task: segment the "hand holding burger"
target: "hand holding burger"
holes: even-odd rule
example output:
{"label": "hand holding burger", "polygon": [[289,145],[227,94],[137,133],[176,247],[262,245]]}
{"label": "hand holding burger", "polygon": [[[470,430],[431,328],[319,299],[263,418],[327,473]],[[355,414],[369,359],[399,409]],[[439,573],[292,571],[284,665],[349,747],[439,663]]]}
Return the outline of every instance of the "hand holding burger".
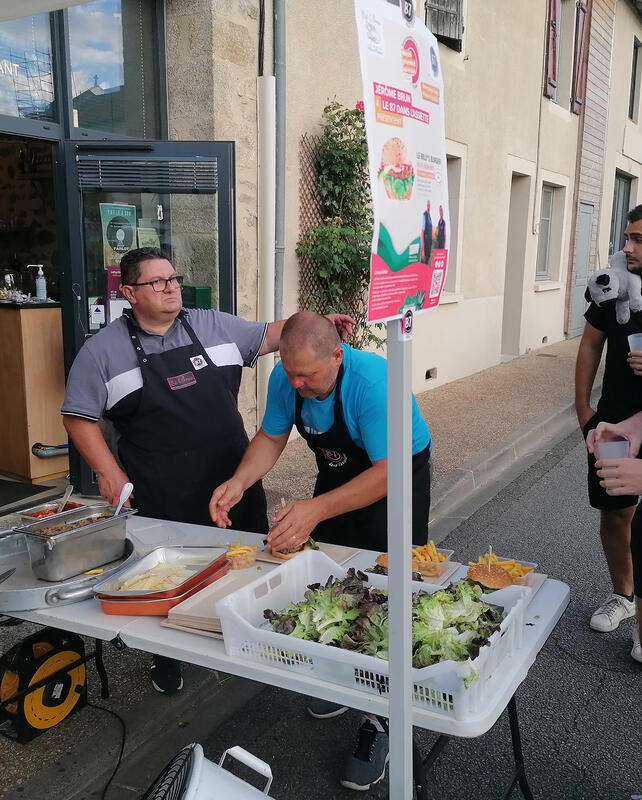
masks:
{"label": "hand holding burger", "polygon": [[305,548],[311,533],[322,519],[321,512],[322,503],[319,498],[311,498],[297,501],[287,504],[274,515],[273,520],[274,524],[267,538],[267,543],[274,555],[281,558],[283,553],[290,557]]}

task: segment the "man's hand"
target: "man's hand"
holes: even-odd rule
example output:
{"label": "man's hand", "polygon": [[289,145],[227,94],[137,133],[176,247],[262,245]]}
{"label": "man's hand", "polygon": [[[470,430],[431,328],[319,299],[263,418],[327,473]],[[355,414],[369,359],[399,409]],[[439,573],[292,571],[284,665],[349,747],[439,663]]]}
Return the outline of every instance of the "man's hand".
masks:
{"label": "man's hand", "polygon": [[594,455],[597,455],[596,447],[602,442],[615,441],[625,439],[629,441],[629,451],[632,461],[638,453],[642,444],[642,428],[638,422],[630,419],[616,424],[603,422],[599,423],[596,428],[590,431],[587,437],[586,443],[588,451]]}
{"label": "man's hand", "polygon": [[351,316],[343,314],[327,314],[326,317],[328,319],[334,324],[341,339],[344,342],[348,341],[352,334],[355,323],[355,321]]}
{"label": "man's hand", "polygon": [[595,411],[589,406],[580,408],[576,408],[576,413],[579,425],[582,430],[584,427],[594,415]]}
{"label": "man's hand", "polygon": [[638,376],[642,376],[642,351],[633,351],[628,354],[627,361],[629,365],[633,370],[634,374]]}
{"label": "man's hand", "polygon": [[[116,466],[113,470],[98,475],[98,486],[101,496],[105,498],[111,505],[118,505],[121,491],[125,483],[129,482],[129,478],[126,473]],[[129,498],[124,504],[125,507],[130,507]],[[130,497],[132,499],[133,493]]]}
{"label": "man's hand", "polygon": [[210,517],[217,526],[221,528],[230,527],[232,523],[229,517],[229,510],[242,499],[244,492],[243,484],[238,478],[232,477],[215,489],[210,500],[209,507]]}
{"label": "man's hand", "polygon": [[316,526],[322,519],[319,497],[310,499],[298,500],[288,504],[275,515],[273,519],[274,524],[267,538],[268,545],[273,550],[293,549],[305,543]]}
{"label": "man's hand", "polygon": [[635,458],[625,458],[623,459],[614,459],[598,460],[596,464],[598,475],[601,479],[599,484],[606,490],[607,494],[614,496],[623,495],[642,495],[642,461]]}

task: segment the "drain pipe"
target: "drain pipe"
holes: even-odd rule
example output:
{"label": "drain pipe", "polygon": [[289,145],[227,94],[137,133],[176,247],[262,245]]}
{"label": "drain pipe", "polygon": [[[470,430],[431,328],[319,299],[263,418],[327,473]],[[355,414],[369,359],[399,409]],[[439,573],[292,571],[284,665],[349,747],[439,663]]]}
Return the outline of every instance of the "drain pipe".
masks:
{"label": "drain pipe", "polygon": [[285,250],[285,180],[286,158],[286,33],[285,0],[274,0],[274,60],[276,119],[275,126],[276,165],[275,186],[275,269],[274,292],[274,320],[282,319],[284,258]]}
{"label": "drain pipe", "polygon": [[[275,130],[275,76],[258,76],[257,83],[258,111],[258,300],[258,320],[269,322],[275,320]],[[258,359],[257,366],[257,429],[262,421],[266,403],[268,380],[274,364],[274,354],[267,354]]]}

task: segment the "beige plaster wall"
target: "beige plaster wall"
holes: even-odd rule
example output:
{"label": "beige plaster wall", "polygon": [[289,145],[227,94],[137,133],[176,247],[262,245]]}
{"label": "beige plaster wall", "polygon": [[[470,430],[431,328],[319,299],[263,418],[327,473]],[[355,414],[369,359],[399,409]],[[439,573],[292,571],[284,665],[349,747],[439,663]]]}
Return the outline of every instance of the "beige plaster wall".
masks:
{"label": "beige plaster wall", "polygon": [[603,268],[607,266],[615,174],[618,169],[634,178],[630,203],[631,208],[642,202],[642,188],[640,179],[642,175],[642,104],[639,109],[638,122],[634,122],[628,118],[633,46],[634,40],[642,41],[642,20],[625,0],[617,0],[611,76],[607,147],[606,151],[602,208],[599,232],[599,267]]}
{"label": "beige plaster wall", "polygon": [[[520,352],[540,346],[545,336],[549,344],[562,338],[573,179],[577,151],[578,118],[560,104],[544,99],[541,92],[546,0],[467,2],[464,45],[461,54],[440,45],[445,85],[447,153],[463,159],[455,291],[437,310],[417,320],[413,362],[413,390],[422,391],[500,362],[504,283],[511,179],[515,158],[532,177],[523,280]],[[295,311],[297,300],[297,264],[294,252],[299,233],[297,208],[298,190],[298,142],[303,132],[317,130],[323,106],[331,96],[351,107],[361,96],[361,89],[352,2],[328,0],[322,4],[308,0],[292,0],[288,4],[288,203],[284,313]],[[541,182],[553,178],[556,185],[567,186],[556,286],[535,292],[535,270]],[[437,379],[425,380],[426,369],[437,367]]]}
{"label": "beige plaster wall", "polygon": [[[459,207],[451,209],[459,228],[449,302],[418,320],[415,341],[413,388],[418,392],[498,363],[501,357],[503,302],[511,179],[515,169],[531,176],[530,219],[525,221],[519,352],[542,345],[544,336],[550,343],[562,338],[572,186],[576,157],[578,118],[560,104],[541,98],[546,0],[489,0],[485,3],[467,2],[464,45],[461,54],[440,46],[445,81],[447,153],[462,159]],[[258,26],[258,0],[167,0],[167,49],[170,137],[177,139],[228,139],[236,142],[237,198],[238,313],[251,320],[257,317],[257,126],[256,93]],[[352,107],[361,97],[353,6],[349,0],[289,0],[286,6],[287,42],[287,106],[286,241],[283,315],[288,315],[297,309],[298,267],[295,250],[299,234],[298,146],[302,133],[318,131],[323,107],[332,98]],[[535,275],[541,183],[545,178],[566,189],[566,208],[562,224],[559,262],[555,266],[557,285],[535,292]],[[256,423],[254,373],[246,371],[241,394],[241,406],[250,431]],[[272,7],[266,4],[266,73],[271,70]],[[437,378],[426,381],[425,370],[437,367]]]}

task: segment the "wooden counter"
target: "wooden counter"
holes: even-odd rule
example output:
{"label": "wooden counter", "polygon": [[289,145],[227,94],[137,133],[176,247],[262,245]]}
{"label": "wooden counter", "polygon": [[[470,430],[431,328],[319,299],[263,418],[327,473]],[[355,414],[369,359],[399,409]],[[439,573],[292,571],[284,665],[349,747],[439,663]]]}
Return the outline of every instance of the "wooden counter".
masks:
{"label": "wooden counter", "polygon": [[59,445],[68,442],[60,413],[64,392],[64,376],[61,313],[60,307],[52,305],[48,307],[21,307],[0,305],[0,363],[2,367],[2,379],[0,383],[0,471],[38,482],[66,475],[68,470],[68,456],[63,455],[40,459],[31,453],[31,446],[37,442],[47,445]]}

